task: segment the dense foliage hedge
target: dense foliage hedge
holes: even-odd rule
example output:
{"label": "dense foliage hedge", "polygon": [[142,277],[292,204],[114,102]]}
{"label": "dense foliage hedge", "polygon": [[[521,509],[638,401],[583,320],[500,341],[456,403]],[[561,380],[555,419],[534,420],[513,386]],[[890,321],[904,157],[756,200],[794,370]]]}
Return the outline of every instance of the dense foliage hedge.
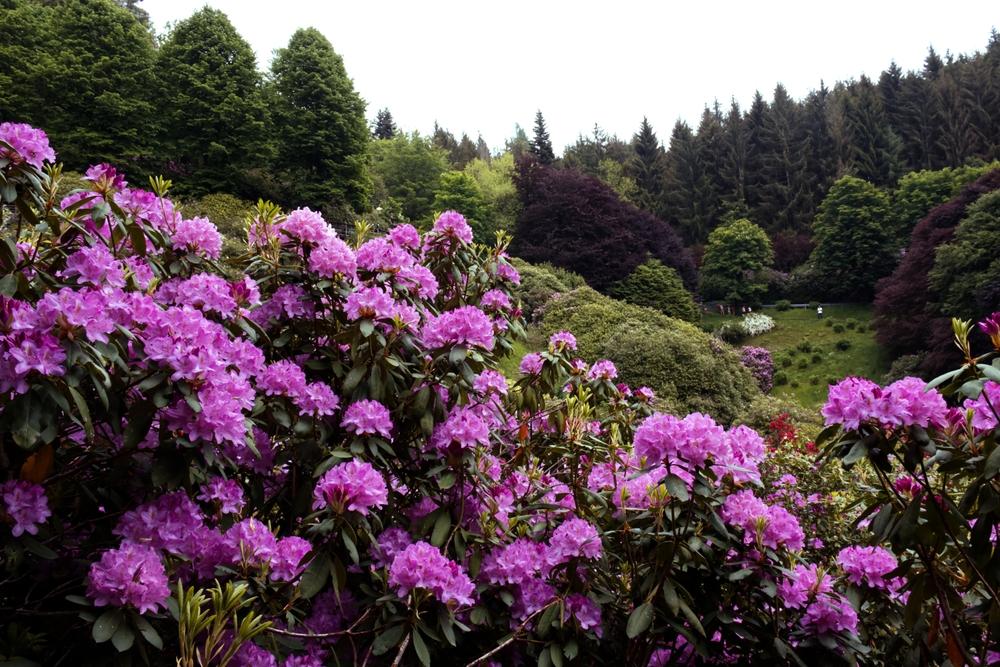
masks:
{"label": "dense foliage hedge", "polygon": [[631,385],[647,385],[681,414],[698,410],[710,414],[722,423],[730,424],[737,414],[746,408],[759,392],[754,376],[741,363],[740,354],[689,323],[670,318],[657,311],[614,300],[587,288],[581,288],[553,299],[543,310],[538,326],[546,336],[560,330],[568,330],[577,337],[579,357],[588,362],[603,358],[614,360],[623,381]]}
{"label": "dense foliage hedge", "polygon": [[613,286],[611,292],[614,297],[632,304],[652,308],[668,316],[696,324],[701,321],[701,312],[691,295],[685,288],[676,271],[672,268],[664,265],[658,259],[651,259],[636,268],[625,280]]}

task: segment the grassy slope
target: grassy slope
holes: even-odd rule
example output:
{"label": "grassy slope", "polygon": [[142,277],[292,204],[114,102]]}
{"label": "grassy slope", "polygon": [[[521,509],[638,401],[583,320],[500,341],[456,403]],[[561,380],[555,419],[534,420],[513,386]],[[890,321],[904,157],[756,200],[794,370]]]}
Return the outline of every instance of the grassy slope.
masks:
{"label": "grassy slope", "polygon": [[[785,370],[790,384],[774,388],[771,394],[794,397],[803,407],[815,407],[826,401],[828,379],[841,379],[849,375],[859,376],[878,381],[888,370],[891,360],[885,357],[874,340],[872,331],[861,333],[848,329],[838,335],[815,316],[815,311],[806,309],[794,309],[783,313],[768,308],[765,313],[775,319],[776,325],[773,330],[761,336],[745,340],[743,344],[767,348],[775,359],[778,370]],[[872,319],[871,306],[824,306],[824,317],[843,324],[848,317],[866,323]],[[804,339],[824,349],[819,363],[811,363],[812,355],[795,350],[792,367],[782,368],[777,362]],[[706,314],[703,321],[714,326],[729,318],[716,314]],[[842,338],[849,340],[852,345],[848,351],[839,351],[833,343]],[[807,368],[799,369],[797,365],[802,358],[809,360]],[[810,376],[819,376],[819,385],[810,384]],[[794,382],[800,384],[796,389],[790,385]]]}

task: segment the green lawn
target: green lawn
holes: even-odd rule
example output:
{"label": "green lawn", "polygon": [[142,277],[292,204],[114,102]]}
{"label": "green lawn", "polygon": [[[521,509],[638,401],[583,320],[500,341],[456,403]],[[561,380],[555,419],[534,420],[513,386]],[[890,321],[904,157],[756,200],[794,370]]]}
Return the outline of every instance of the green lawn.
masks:
{"label": "green lawn", "polygon": [[520,363],[525,354],[531,351],[528,346],[524,341],[515,340],[513,343],[513,350],[511,354],[501,359],[499,365],[499,369],[507,379],[518,379]]}
{"label": "green lawn", "polygon": [[[862,333],[847,328],[839,335],[817,318],[815,311],[808,309],[794,309],[782,312],[767,308],[763,312],[775,319],[776,325],[772,331],[757,337],[746,339],[742,344],[767,348],[776,362],[776,370],[783,370],[789,378],[789,384],[771,389],[774,395],[794,397],[803,407],[815,407],[825,402],[828,391],[828,380],[839,380],[849,375],[855,375],[877,381],[888,371],[891,361],[883,355],[870,330]],[[824,318],[844,325],[849,317],[866,324],[872,319],[871,306],[824,306]],[[804,340],[822,348],[818,362],[813,362],[813,353],[804,353],[794,348]],[[731,318],[712,313],[704,316],[704,322],[713,326]],[[841,339],[849,340],[852,346],[844,352],[836,348],[835,342]],[[782,367],[780,360],[790,355],[793,363],[790,367]],[[802,359],[806,359],[806,368],[799,368]],[[814,375],[818,380],[818,384],[810,384]]]}

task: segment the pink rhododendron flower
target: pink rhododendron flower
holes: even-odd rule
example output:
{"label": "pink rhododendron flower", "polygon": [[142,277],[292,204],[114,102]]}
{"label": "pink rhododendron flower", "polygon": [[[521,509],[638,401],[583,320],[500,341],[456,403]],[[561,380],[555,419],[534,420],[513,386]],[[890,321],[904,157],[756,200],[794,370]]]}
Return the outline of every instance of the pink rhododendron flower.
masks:
{"label": "pink rhododendron flower", "polygon": [[368,463],[352,460],[335,466],[324,474],[315,487],[313,509],[328,507],[336,513],[347,511],[356,511],[366,516],[370,507],[384,507],[388,500],[388,490],[383,476]]}
{"label": "pink rhododendron flower", "polygon": [[221,253],[222,241],[217,228],[209,219],[197,217],[189,220],[183,220],[178,224],[173,236],[174,246],[181,252],[199,254],[212,259],[218,259]]}
{"label": "pink rhododendron flower", "polygon": [[347,244],[338,237],[332,237],[326,241],[324,245],[319,246],[311,250],[308,261],[309,269],[321,277],[330,278],[340,275],[352,280],[356,278],[357,261],[354,253]]}
{"label": "pink rhododendron flower", "polygon": [[306,386],[294,399],[295,403],[303,413],[315,417],[330,416],[334,414],[339,407],[340,399],[329,386],[321,382],[315,382]]}
{"label": "pink rhododendron flower", "polygon": [[863,583],[872,588],[886,589],[889,583],[883,578],[894,570],[898,564],[896,558],[888,551],[880,547],[874,546],[863,547],[859,546],[852,546],[841,550],[836,561],[843,568],[851,583],[859,585]]}
{"label": "pink rhododendron flower", "polygon": [[393,425],[387,408],[377,401],[366,399],[353,403],[347,408],[341,425],[349,431],[359,436],[380,434],[383,438],[389,439]]}
{"label": "pink rhododendron flower", "polygon": [[126,541],[118,548],[104,552],[99,562],[91,563],[87,596],[93,599],[95,606],[113,605],[134,607],[142,614],[165,606],[165,601],[170,592],[164,566],[155,550],[148,546]]}
{"label": "pink rhododendron flower", "polygon": [[312,211],[307,207],[303,207],[290,212],[287,217],[281,224],[280,230],[303,245],[316,246],[322,246],[336,237],[336,233],[326,222],[320,213]]}
{"label": "pink rhododendron flower", "polygon": [[389,231],[389,238],[395,245],[413,250],[419,250],[422,241],[420,234],[416,228],[408,224],[403,224],[395,227]]}
{"label": "pink rhododendron flower", "polygon": [[39,485],[26,481],[10,480],[0,485],[0,496],[5,506],[0,511],[5,511],[7,516],[13,521],[12,536],[17,537],[26,532],[32,535],[38,534],[38,525],[44,523],[51,514],[44,489]]}
{"label": "pink rhododendron flower", "polygon": [[162,495],[157,499],[125,513],[112,533],[121,536],[124,540],[187,556],[191,545],[191,535],[196,533],[204,524],[203,516],[197,505],[182,490]]}
{"label": "pink rhododendron flower", "polygon": [[374,567],[379,568],[390,566],[398,554],[405,550],[412,542],[411,538],[407,532],[401,528],[395,527],[391,527],[376,538],[376,544],[371,547],[372,556],[375,560]]}
{"label": "pink rhododendron flower", "polygon": [[600,537],[595,527],[583,519],[573,518],[562,523],[554,532],[550,541],[550,548],[547,554],[547,560],[550,565],[564,563],[573,558],[599,558],[602,552],[602,545]]}
{"label": "pink rhododendron flower", "polygon": [[489,444],[489,429],[484,421],[470,407],[455,407],[445,422],[436,425],[432,437],[428,440],[431,446],[444,453],[458,455],[463,451],[475,448],[477,444],[485,446]]}
{"label": "pink rhododendron flower", "polygon": [[257,379],[257,386],[268,395],[282,395],[295,398],[301,396],[306,390],[306,377],[301,367],[293,362],[285,360],[276,362],[267,367],[264,372]]}
{"label": "pink rhododendron flower", "polygon": [[538,543],[526,538],[522,538],[515,541],[506,547],[495,549],[486,555],[482,562],[479,577],[491,583],[512,584],[520,584],[534,577],[541,571],[548,571],[547,557],[549,549],[545,544]]}
{"label": "pink rhododendron flower", "polygon": [[239,513],[245,503],[242,489],[236,480],[232,479],[226,480],[220,477],[213,477],[203,487],[196,499],[205,502],[218,501],[221,514]]}
{"label": "pink rhododendron flower", "polygon": [[270,576],[271,580],[276,581],[291,582],[297,579],[305,568],[301,561],[312,550],[312,545],[308,540],[295,536],[290,536],[282,539],[277,542],[276,552],[269,565],[271,571]]}
{"label": "pink rhododendron flower", "polygon": [[595,633],[598,637],[602,637],[601,620],[601,610],[599,605],[589,597],[578,593],[567,596],[565,607],[565,611],[564,622],[568,622],[570,618],[574,618],[581,629],[585,630],[595,628]]}
{"label": "pink rhododendron flower", "polygon": [[11,148],[0,147],[0,157],[9,160],[15,164],[28,163],[40,171],[43,167],[43,161],[54,162],[56,154],[49,145],[47,136],[44,132],[29,125],[20,123],[5,122],[0,124],[0,140],[9,144]]}
{"label": "pink rhododendron flower", "polygon": [[593,365],[590,369],[587,376],[588,380],[602,379],[609,380],[616,378],[618,374],[615,365],[610,360],[600,360]]}
{"label": "pink rhododendron flower", "polygon": [[472,598],[475,588],[468,576],[459,568],[458,564],[445,557],[436,548],[422,541],[409,546],[396,557],[390,568],[389,584],[396,588],[397,594],[402,597],[408,594],[411,589],[420,588],[433,592],[437,599],[449,605],[465,606],[475,603]]}
{"label": "pink rhododendron flower", "polygon": [[520,363],[519,369],[521,373],[528,375],[536,375],[541,373],[544,363],[544,359],[542,358],[540,353],[532,352],[524,355]]}
{"label": "pink rhododendron flower", "polygon": [[490,290],[484,294],[481,300],[481,305],[485,310],[507,311],[511,308],[511,304],[507,295],[503,292],[499,290]]}
{"label": "pink rhododendron flower", "polygon": [[59,273],[65,277],[78,276],[81,283],[89,283],[95,286],[100,286],[106,284],[113,287],[125,287],[125,274],[121,264],[102,243],[91,247],[83,247],[67,257],[65,269]]}
{"label": "pink rhododendron flower", "polygon": [[478,346],[492,351],[494,344],[494,334],[492,322],[483,312],[474,306],[463,306],[450,311],[447,311],[436,317],[430,315],[422,331],[423,340],[429,348],[438,348],[453,345]]}
{"label": "pink rhododendron flower", "polygon": [[566,331],[558,331],[551,336],[549,341],[550,343],[556,351],[561,351],[566,349],[571,350],[577,350],[577,342],[574,335]]}
{"label": "pink rhododendron flower", "polygon": [[464,216],[455,211],[446,211],[440,215],[434,224],[433,231],[443,236],[458,239],[468,244],[472,242],[473,238],[473,233]]}
{"label": "pink rhododendron flower", "polygon": [[380,287],[364,287],[348,295],[345,310],[349,320],[355,320],[365,318],[388,318],[392,316],[394,301],[391,294]]}

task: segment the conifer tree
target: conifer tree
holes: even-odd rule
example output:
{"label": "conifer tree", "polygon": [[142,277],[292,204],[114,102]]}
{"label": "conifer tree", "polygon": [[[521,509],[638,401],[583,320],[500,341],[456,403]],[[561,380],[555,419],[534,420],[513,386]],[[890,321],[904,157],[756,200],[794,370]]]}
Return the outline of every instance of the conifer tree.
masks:
{"label": "conifer tree", "polygon": [[746,149],[744,182],[745,202],[752,212],[755,219],[759,220],[759,211],[764,198],[764,155],[766,151],[765,125],[767,116],[769,112],[768,104],[759,91],[755,91],[751,105],[745,116],[746,132]]}
{"label": "conifer tree", "polygon": [[893,185],[902,174],[903,166],[900,157],[902,146],[898,136],[893,131],[883,111],[876,86],[863,74],[860,80],[848,86],[849,94],[844,96],[845,112],[850,127],[853,164],[856,175],[880,187]]}
{"label": "conifer tree", "polygon": [[730,201],[742,202],[745,207],[746,189],[746,172],[748,145],[748,127],[738,103],[733,98],[724,126],[725,155],[720,171],[721,177],[724,183],[724,192]]}
{"label": "conifer tree", "polygon": [[937,165],[935,158],[936,144],[940,135],[936,122],[937,114],[937,102],[933,93],[931,81],[910,71],[903,80],[900,92],[899,115],[898,125],[904,144],[904,154],[910,168],[915,169],[934,169]]}
{"label": "conifer tree", "polygon": [[791,99],[783,85],[777,84],[768,114],[764,117],[762,167],[763,182],[758,212],[759,218],[764,224],[765,229],[773,235],[781,231],[797,231],[807,223],[809,201],[806,190],[806,165],[808,145],[797,103]]}
{"label": "conifer tree", "polygon": [[257,69],[255,54],[223,12],[205,7],[175,26],[158,53],[157,70],[162,86],[159,104],[164,120],[165,155],[185,177],[181,184],[191,195],[218,191],[254,196],[256,192],[247,192],[247,170],[270,165],[274,151],[269,142],[271,118],[262,90],[262,78]]}
{"label": "conifer tree", "polygon": [[550,137],[541,111],[537,110],[535,119],[534,130],[534,134],[531,144],[531,151],[537,158],[541,164],[551,164],[555,161],[555,156]]}
{"label": "conifer tree", "polygon": [[392,115],[388,108],[384,108],[377,112],[374,128],[371,135],[375,139],[393,139],[397,130]]}
{"label": "conifer tree", "polygon": [[458,143],[453,134],[448,130],[441,127],[435,119],[434,126],[434,131],[432,137],[433,144],[446,152],[449,158],[458,147]]}
{"label": "conifer tree", "polygon": [[964,106],[967,111],[967,132],[972,151],[984,161],[1000,158],[1000,69],[994,68],[986,57],[978,55],[969,62],[961,91]]}
{"label": "conifer tree", "polygon": [[669,216],[686,244],[691,245],[704,242],[710,230],[710,225],[716,212],[713,207],[715,200],[706,171],[706,165],[692,130],[685,122],[678,120],[673,129],[666,161],[666,177],[665,190]]}
{"label": "conifer tree", "polygon": [[314,28],[296,30],[286,48],[279,49],[272,64],[272,71],[278,96],[276,123],[280,138],[280,165],[291,177],[291,186],[287,197],[300,206],[342,208],[345,204],[359,212],[368,209],[372,186],[366,167],[369,137],[365,115],[365,103],[355,91],[340,57],[326,38]]}
{"label": "conifer tree", "polygon": [[808,209],[810,213],[814,212],[835,180],[841,176],[843,167],[839,159],[840,151],[837,146],[831,116],[837,105],[831,103],[831,93],[822,80],[818,89],[810,92],[803,105],[803,123],[807,137],[808,147],[806,159],[806,188],[809,201]]}
{"label": "conifer tree", "polygon": [[644,117],[638,132],[633,136],[632,143],[634,154],[628,165],[628,170],[639,189],[634,202],[639,208],[659,214],[662,210],[663,178],[665,152],[647,118]]}
{"label": "conifer tree", "polygon": [[476,147],[476,157],[481,160],[487,163],[488,166],[492,161],[492,155],[488,145],[480,133],[478,136]]}
{"label": "conifer tree", "polygon": [[478,154],[476,144],[475,145],[465,132],[458,145],[451,155],[451,163],[453,168],[457,170],[462,170],[469,163],[476,158]]}

